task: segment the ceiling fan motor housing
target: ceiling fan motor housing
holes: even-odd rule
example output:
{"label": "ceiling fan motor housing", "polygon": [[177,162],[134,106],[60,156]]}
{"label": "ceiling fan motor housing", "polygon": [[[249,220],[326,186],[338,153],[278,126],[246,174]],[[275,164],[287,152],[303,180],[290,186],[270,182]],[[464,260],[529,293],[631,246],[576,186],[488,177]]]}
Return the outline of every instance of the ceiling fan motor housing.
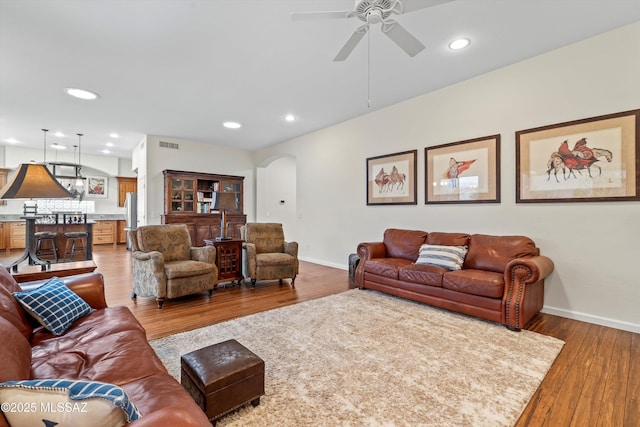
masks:
{"label": "ceiling fan motor housing", "polygon": [[355,11],[358,18],[362,21],[371,24],[375,24],[383,21],[390,16],[394,7],[398,0],[356,0]]}

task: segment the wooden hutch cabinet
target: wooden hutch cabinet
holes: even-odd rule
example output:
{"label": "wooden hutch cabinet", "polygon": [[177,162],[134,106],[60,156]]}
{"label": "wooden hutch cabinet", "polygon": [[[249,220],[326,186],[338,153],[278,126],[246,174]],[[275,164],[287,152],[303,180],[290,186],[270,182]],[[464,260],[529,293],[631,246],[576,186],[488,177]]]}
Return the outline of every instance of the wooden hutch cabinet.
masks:
{"label": "wooden hutch cabinet", "polygon": [[[187,225],[194,246],[205,246],[205,240],[213,240],[221,235],[221,215],[217,203],[224,198],[231,197],[235,200],[234,208],[227,210],[227,236],[236,239],[240,239],[240,227],[246,223],[246,216],[243,211],[243,185],[244,177],[240,176],[222,175],[170,170],[164,170],[165,210],[162,219],[162,224],[183,223]],[[229,194],[222,197],[223,193]]]}

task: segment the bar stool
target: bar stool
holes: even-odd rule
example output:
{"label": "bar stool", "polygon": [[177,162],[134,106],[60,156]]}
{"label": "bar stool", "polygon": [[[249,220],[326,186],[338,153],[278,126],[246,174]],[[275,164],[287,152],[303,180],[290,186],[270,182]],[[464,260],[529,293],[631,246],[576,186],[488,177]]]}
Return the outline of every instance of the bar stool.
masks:
{"label": "bar stool", "polygon": [[[58,233],[50,231],[42,231],[40,232],[35,232],[34,234],[36,241],[36,255],[39,259],[42,256],[54,256],[54,262],[57,263],[58,261],[58,250],[56,242],[57,237]],[[47,247],[43,247],[43,242],[49,242]]]}
{"label": "bar stool", "polygon": [[[87,232],[65,232],[64,235],[66,237],[65,254],[64,253],[65,259],[68,253],[69,255],[69,261],[73,261],[73,256],[76,250],[82,250],[84,253],[84,258],[87,259],[86,244]],[[80,245],[77,244],[78,241]]]}

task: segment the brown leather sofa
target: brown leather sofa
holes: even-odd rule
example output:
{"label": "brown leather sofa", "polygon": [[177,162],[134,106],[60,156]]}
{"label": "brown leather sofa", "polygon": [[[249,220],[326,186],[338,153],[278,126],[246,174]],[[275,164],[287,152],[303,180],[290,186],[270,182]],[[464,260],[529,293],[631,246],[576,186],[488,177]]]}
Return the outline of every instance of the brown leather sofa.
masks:
{"label": "brown leather sofa", "polygon": [[[413,230],[387,229],[382,242],[362,243],[357,247],[360,261],[356,270],[356,285],[360,288],[368,288],[503,324],[513,330],[521,330],[543,306],[544,294],[544,279],[553,271],[554,265],[550,259],[539,254],[539,250],[530,238],[522,236],[496,236],[477,234],[430,232]],[[438,265],[416,264],[420,248],[423,244],[449,246],[468,246],[461,270],[449,270]]]}
{"label": "brown leather sofa", "polygon": [[[0,382],[16,380],[43,379],[94,380],[118,385],[124,390],[142,415],[139,419],[130,423],[131,427],[150,426],[211,426],[208,418],[185,390],[167,371],[147,341],[145,331],[127,307],[107,307],[104,295],[104,284],[102,274],[92,273],[61,278],[65,284],[97,311],[78,319],[61,337],[51,334],[28,316],[13,296],[14,292],[40,285],[45,281],[25,283],[20,287],[5,268],[0,265],[0,361]],[[0,414],[0,427],[8,426],[5,416]]]}

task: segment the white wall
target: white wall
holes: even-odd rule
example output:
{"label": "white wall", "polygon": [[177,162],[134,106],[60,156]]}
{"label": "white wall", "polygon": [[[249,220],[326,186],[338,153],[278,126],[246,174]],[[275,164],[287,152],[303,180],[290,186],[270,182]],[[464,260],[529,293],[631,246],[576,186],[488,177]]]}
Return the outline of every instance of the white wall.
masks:
{"label": "white wall", "polygon": [[[640,289],[637,271],[640,235],[640,202],[561,203],[515,204],[515,131],[539,126],[640,108],[640,22],[602,35],[360,117],[274,146],[255,153],[256,164],[279,155],[292,155],[297,161],[297,236],[302,258],[342,267],[361,241],[379,241],[387,227],[415,228],[430,231],[454,231],[474,233],[526,235],[534,239],[543,253],[555,262],[555,270],[546,282],[545,311],[565,316],[640,332]],[[490,135],[502,134],[501,163],[502,202],[498,204],[456,205],[424,205],[424,147]],[[365,206],[365,158],[412,149],[418,149],[418,206]]]}
{"label": "white wall", "polygon": [[132,169],[137,170],[137,191],[138,195],[137,200],[137,225],[144,225],[148,224],[147,217],[148,193],[147,188],[147,164],[146,160],[147,146],[147,139],[145,135],[132,151]]}
{"label": "white wall", "polygon": [[296,241],[296,210],[297,206],[296,183],[296,160],[292,157],[286,156],[274,160],[264,167],[258,167],[256,171],[256,222],[275,222],[283,224],[286,241]]}
{"label": "white wall", "polygon": [[[147,135],[145,147],[146,153],[145,161],[146,191],[146,224],[161,224],[161,216],[164,212],[164,177],[162,171],[167,169],[230,175],[244,176],[244,208],[248,221],[253,221],[255,217],[255,178],[252,154],[244,150],[234,149],[175,138],[151,135]],[[179,149],[159,148],[160,141],[179,144]]]}

